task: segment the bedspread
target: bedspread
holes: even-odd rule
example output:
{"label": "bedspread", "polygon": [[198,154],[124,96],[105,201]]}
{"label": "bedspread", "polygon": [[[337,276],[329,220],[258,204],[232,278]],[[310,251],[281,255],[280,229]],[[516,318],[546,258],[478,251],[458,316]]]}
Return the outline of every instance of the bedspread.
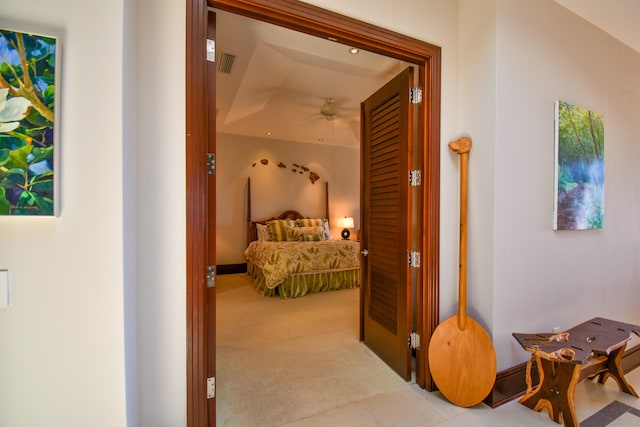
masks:
{"label": "bedspread", "polygon": [[289,275],[344,270],[358,268],[360,259],[360,242],[345,240],[327,240],[318,242],[280,242],[258,241],[251,242],[245,253],[246,259],[261,268],[266,280],[266,284],[271,290],[284,281]]}

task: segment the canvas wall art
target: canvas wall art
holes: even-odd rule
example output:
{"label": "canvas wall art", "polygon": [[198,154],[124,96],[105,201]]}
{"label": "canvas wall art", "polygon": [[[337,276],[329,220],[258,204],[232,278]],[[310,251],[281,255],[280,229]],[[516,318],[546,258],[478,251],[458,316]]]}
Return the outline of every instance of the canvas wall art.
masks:
{"label": "canvas wall art", "polygon": [[58,127],[57,120],[59,113],[57,98],[60,75],[58,38],[54,37],[0,28],[0,215],[54,216],[58,211],[58,192],[56,188],[58,171],[57,164]]}
{"label": "canvas wall art", "polygon": [[604,124],[603,116],[590,110],[562,101],[557,101],[555,105],[555,186],[554,209],[554,230],[572,230],[601,229],[604,225]]}

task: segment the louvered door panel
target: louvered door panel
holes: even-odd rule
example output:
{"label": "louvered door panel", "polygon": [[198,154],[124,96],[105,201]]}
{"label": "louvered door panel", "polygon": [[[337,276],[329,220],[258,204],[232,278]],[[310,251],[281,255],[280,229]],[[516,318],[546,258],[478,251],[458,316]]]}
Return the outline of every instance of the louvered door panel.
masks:
{"label": "louvered door panel", "polygon": [[408,93],[412,74],[411,69],[407,69],[365,101],[362,106],[362,119],[363,191],[362,244],[368,251],[368,256],[363,258],[363,339],[368,346],[405,379],[409,379],[411,374],[410,353],[406,345],[409,326],[410,288],[407,256],[409,245],[410,203],[408,187],[408,175],[411,147]]}

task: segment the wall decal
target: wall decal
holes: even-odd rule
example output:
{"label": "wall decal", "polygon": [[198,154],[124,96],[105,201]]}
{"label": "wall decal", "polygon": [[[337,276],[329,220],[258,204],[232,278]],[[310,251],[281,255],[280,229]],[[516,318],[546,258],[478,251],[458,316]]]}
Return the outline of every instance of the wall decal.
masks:
{"label": "wall decal", "polygon": [[[284,162],[280,161],[275,165],[279,168],[288,168],[294,173],[303,175],[307,172],[309,179],[313,185],[321,177],[316,172],[312,171],[308,167],[293,162],[291,166],[287,166]],[[269,159],[263,159],[259,161],[263,165],[267,166],[269,163]],[[255,167],[257,164],[257,162],[252,163],[252,167]]]}
{"label": "wall decal", "polygon": [[584,108],[573,105],[563,101],[557,101],[555,105],[555,152],[554,229],[561,230],[601,229],[604,225],[604,123],[603,116]]}

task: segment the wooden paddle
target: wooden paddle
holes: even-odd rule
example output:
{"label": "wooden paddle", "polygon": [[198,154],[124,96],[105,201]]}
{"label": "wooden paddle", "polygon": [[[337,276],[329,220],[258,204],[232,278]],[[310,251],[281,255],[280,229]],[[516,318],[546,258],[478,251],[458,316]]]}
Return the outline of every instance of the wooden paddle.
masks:
{"label": "wooden paddle", "polygon": [[467,227],[468,157],[471,146],[471,138],[462,137],[449,143],[450,149],[459,154],[461,163],[460,170],[460,233],[459,256],[459,299],[457,316],[453,316],[440,323],[432,335],[428,352],[431,375],[442,394],[453,404],[463,407],[473,406],[481,402],[489,393],[495,381],[496,367],[496,356],[491,339],[481,325],[466,314]]}

